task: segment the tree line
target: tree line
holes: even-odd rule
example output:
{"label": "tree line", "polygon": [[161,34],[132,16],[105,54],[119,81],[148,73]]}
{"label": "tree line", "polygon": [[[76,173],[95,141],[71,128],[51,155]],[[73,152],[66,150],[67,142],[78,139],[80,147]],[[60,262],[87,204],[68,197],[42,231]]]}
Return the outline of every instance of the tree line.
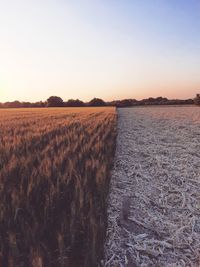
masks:
{"label": "tree line", "polygon": [[183,105],[192,104],[196,103],[195,99],[185,99],[187,100],[171,99],[171,100],[166,98],[160,97],[155,98],[151,97],[146,99],[141,100],[131,99],[126,99],[107,102],[99,98],[94,98],[90,101],[88,102],[84,102],[78,99],[74,100],[75,99],[69,99],[68,101],[64,101],[61,97],[55,96],[50,96],[45,102],[41,101],[32,103],[30,102],[23,102],[17,101],[2,103],[0,103],[0,108],[36,108],[41,107],[39,108],[46,107],[95,107],[106,106],[127,107],[135,106],[148,105]]}
{"label": "tree line", "polygon": [[24,108],[51,107],[78,107],[97,106],[106,106],[109,104],[107,103],[101,99],[97,98],[95,98],[88,102],[84,102],[78,99],[74,100],[75,99],[69,99],[69,100],[65,102],[61,97],[55,96],[51,96],[45,101],[33,102],[35,103],[27,102],[14,101],[12,102],[0,103],[0,108]]}

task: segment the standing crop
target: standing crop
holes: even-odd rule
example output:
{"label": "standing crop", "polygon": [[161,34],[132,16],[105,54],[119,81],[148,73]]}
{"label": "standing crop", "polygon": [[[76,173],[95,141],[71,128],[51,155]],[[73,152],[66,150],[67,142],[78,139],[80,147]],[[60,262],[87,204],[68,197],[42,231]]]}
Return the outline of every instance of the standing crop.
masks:
{"label": "standing crop", "polygon": [[97,266],[103,255],[103,244],[105,236],[106,222],[106,201],[109,185],[109,174],[112,163],[115,148],[116,126],[116,116],[114,108],[80,108],[72,109],[63,108],[53,109],[34,109],[0,110],[0,266],[31,266],[35,267],[48,266]]}

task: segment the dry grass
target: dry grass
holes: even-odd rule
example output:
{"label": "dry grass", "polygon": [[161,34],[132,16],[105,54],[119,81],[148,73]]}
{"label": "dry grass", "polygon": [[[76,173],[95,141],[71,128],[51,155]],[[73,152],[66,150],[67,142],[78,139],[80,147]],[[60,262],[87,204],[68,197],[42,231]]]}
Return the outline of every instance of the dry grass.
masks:
{"label": "dry grass", "polygon": [[200,267],[200,149],[200,107],[187,107],[154,107],[119,109],[118,126],[118,135],[115,165],[111,182],[109,213],[108,239],[106,245],[106,253],[105,266],[110,267],[130,266],[145,267]]}
{"label": "dry grass", "polygon": [[70,109],[65,108],[61,109],[36,109],[0,110],[0,266],[32,266],[36,267],[47,266],[96,266],[103,256],[103,246],[106,224],[106,200],[109,184],[109,172],[112,162],[114,152],[116,132],[116,114],[114,108],[80,108]]}

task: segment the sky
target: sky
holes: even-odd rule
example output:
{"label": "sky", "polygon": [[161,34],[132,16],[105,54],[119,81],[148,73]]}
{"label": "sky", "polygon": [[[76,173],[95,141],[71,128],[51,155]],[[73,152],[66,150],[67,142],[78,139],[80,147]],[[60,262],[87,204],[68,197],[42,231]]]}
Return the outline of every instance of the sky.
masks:
{"label": "sky", "polygon": [[52,0],[0,0],[0,102],[19,100],[24,101],[34,101],[45,100],[52,95],[61,96],[64,100],[77,98],[87,101],[96,96],[108,101],[116,99],[133,98],[138,99],[161,96],[171,98],[193,98],[200,90],[200,0]]}

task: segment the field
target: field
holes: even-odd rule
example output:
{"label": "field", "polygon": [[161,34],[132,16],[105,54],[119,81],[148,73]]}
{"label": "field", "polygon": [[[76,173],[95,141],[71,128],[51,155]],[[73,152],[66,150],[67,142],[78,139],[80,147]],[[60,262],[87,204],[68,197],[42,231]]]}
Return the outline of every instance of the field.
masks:
{"label": "field", "polygon": [[116,128],[116,113],[114,108],[57,108],[53,109],[20,109],[0,110],[0,266],[23,267],[31,266],[35,267],[50,266],[96,266],[103,257],[103,247],[106,225],[106,201],[109,185],[109,173],[112,165],[115,148]]}
{"label": "field", "polygon": [[118,127],[116,119],[116,110],[112,108],[76,108],[20,109],[0,110],[0,266],[4,267],[45,267],[52,266],[93,267],[97,266],[110,267],[156,266],[161,267],[198,267],[200,263],[200,154],[200,108],[192,106],[164,107],[142,107],[118,109]]}
{"label": "field", "polygon": [[109,219],[108,236],[106,244],[106,267],[134,266],[157,267],[200,267],[200,152],[200,108],[192,106],[172,107],[143,107],[118,109],[118,133],[115,165],[112,173],[109,206]]}

